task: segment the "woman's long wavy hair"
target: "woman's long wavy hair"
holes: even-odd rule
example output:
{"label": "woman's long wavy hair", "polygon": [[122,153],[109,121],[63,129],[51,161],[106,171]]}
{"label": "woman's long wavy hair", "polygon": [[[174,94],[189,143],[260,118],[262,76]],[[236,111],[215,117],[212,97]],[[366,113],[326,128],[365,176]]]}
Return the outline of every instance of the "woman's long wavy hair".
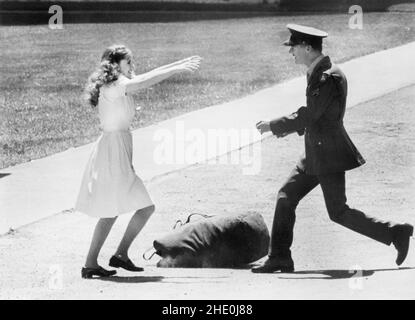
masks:
{"label": "woman's long wavy hair", "polygon": [[103,85],[108,84],[117,80],[121,72],[119,64],[121,60],[126,59],[132,59],[132,53],[126,46],[122,45],[114,45],[107,48],[102,55],[100,64],[98,68],[91,74],[88,80],[85,90],[85,97],[88,102],[92,107],[96,107],[98,103],[99,93],[100,95],[100,89]]}

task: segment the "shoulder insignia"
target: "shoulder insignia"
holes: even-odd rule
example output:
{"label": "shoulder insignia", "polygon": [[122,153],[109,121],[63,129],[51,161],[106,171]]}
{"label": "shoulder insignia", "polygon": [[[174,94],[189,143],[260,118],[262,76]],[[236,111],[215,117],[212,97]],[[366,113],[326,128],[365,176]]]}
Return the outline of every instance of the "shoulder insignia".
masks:
{"label": "shoulder insignia", "polygon": [[329,76],[327,73],[322,73],[322,75],[320,79],[320,83],[322,83],[326,82]]}

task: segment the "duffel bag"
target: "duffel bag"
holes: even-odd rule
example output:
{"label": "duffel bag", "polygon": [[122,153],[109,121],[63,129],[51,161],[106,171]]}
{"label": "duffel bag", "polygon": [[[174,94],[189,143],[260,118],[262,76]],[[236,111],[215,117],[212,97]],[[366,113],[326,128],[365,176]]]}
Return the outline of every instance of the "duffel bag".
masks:
{"label": "duffel bag", "polygon": [[191,217],[196,214],[190,215],[185,223],[177,222],[183,224],[178,228],[176,228],[171,232],[153,242],[154,252],[162,258],[157,264],[158,267],[182,267],[205,268],[231,268],[240,267],[260,259],[268,253],[268,249],[270,238],[268,229],[262,216],[257,213],[245,213],[243,214],[236,214],[212,216],[203,215],[203,218],[196,221],[191,221]]}

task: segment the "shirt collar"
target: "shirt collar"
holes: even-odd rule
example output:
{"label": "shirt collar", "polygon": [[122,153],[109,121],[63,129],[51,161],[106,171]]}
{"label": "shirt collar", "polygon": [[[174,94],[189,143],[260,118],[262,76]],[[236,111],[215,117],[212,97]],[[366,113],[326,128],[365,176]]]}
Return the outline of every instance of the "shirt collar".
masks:
{"label": "shirt collar", "polygon": [[307,71],[307,78],[310,77],[316,66],[325,56],[322,54],[320,55],[312,62]]}

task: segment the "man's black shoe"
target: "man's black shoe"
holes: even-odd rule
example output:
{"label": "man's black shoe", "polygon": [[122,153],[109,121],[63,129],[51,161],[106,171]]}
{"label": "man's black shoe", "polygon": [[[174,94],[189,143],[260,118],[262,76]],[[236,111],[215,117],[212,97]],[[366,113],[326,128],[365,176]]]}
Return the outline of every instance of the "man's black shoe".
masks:
{"label": "man's black shoe", "polygon": [[393,245],[394,245],[398,252],[396,263],[398,266],[402,264],[406,258],[407,256],[408,250],[409,248],[410,238],[413,234],[413,226],[409,224],[401,224],[393,227]]}
{"label": "man's black shoe", "polygon": [[282,273],[289,273],[294,272],[294,262],[290,259],[283,259],[269,258],[259,266],[254,267],[250,270],[254,273],[272,273],[276,271],[280,271]]}

